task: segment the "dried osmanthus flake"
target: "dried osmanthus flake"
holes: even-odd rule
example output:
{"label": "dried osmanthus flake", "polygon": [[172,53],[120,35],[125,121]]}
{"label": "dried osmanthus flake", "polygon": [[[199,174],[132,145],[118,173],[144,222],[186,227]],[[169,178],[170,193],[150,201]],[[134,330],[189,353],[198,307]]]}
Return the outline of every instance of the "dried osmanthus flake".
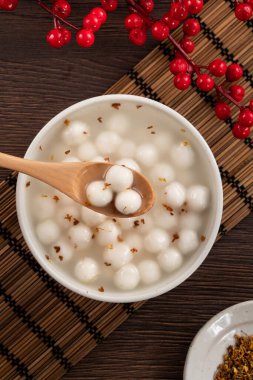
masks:
{"label": "dried osmanthus flake", "polygon": [[119,110],[119,109],[121,105],[121,103],[114,103],[111,105],[114,109]]}
{"label": "dried osmanthus flake", "polygon": [[214,375],[214,380],[253,380],[253,336],[241,336],[235,335],[235,345],[227,347],[227,352],[223,358],[223,362],[219,365],[215,374]]}
{"label": "dried osmanthus flake", "polygon": [[178,233],[174,233],[176,234],[173,234],[172,241],[172,243],[179,239],[180,237]]}

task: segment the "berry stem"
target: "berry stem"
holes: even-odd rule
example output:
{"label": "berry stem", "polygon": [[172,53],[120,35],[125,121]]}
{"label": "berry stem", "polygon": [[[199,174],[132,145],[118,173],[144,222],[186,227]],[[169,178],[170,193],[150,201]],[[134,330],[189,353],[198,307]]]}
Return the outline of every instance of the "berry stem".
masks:
{"label": "berry stem", "polygon": [[181,46],[174,38],[170,33],[168,37],[168,38],[174,46],[180,53],[184,58],[187,62],[189,64],[193,67],[193,71],[195,71],[198,75],[199,71],[199,67],[190,57],[184,50]]}
{"label": "berry stem", "polygon": [[217,95],[221,94],[226,98],[229,100],[241,110],[245,109],[245,105],[244,107],[240,102],[238,102],[221,86],[223,85],[218,85],[214,84],[214,88],[216,89]]}
{"label": "berry stem", "polygon": [[130,12],[138,13],[144,20],[145,22],[148,26],[149,27],[153,24],[155,20],[146,13],[144,9],[134,0],[126,0],[126,3]]}
{"label": "berry stem", "polygon": [[57,15],[41,0],[35,0],[40,7],[49,13],[55,18],[59,20],[63,23],[67,25],[77,31],[78,31],[81,29],[79,28],[73,24],[69,22],[61,17]]}

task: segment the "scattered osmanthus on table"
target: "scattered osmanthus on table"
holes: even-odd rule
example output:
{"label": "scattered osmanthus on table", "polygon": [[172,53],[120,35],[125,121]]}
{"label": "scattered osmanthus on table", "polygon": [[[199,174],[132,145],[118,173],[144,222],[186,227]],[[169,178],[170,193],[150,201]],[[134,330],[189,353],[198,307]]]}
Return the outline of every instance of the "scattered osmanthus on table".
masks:
{"label": "scattered osmanthus on table", "polygon": [[[217,100],[215,108],[215,113],[220,120],[226,120],[231,118],[231,107],[229,103],[236,105],[239,109],[239,117],[232,130],[234,136],[239,139],[244,139],[250,136],[253,119],[253,98],[246,106],[241,103],[245,95],[245,89],[240,85],[234,83],[243,77],[243,71],[240,65],[235,63],[228,65],[221,59],[217,59],[205,65],[195,63],[189,55],[193,52],[195,45],[192,38],[200,32],[200,23],[195,17],[204,7],[203,0],[175,0],[168,4],[168,9],[160,19],[154,19],[151,15],[154,8],[154,0],[125,0],[130,13],[125,19],[124,25],[129,32],[129,39],[134,44],[140,46],[146,42],[148,30],[151,30],[152,37],[159,42],[167,38],[171,41],[175,49],[175,58],[170,64],[170,71],[175,75],[174,82],[175,87],[180,90],[185,90],[196,81],[197,88],[201,91],[208,92],[214,89],[217,95]],[[84,16],[82,26],[76,26],[67,20],[71,13],[71,3],[66,0],[54,0],[50,2],[39,0],[34,0],[40,7],[53,16],[54,28],[49,31],[46,38],[49,45],[55,48],[60,48],[69,43],[72,37],[71,28],[75,31],[77,44],[85,49],[91,47],[95,41],[95,35],[106,21],[108,12],[116,11],[118,4],[118,0],[100,0],[100,6],[91,9],[90,13]],[[247,21],[252,17],[253,0],[237,1],[235,3],[235,15],[239,21]],[[9,10],[15,10],[19,0],[0,0],[0,9]],[[178,43],[170,33],[182,24],[183,36]]]}

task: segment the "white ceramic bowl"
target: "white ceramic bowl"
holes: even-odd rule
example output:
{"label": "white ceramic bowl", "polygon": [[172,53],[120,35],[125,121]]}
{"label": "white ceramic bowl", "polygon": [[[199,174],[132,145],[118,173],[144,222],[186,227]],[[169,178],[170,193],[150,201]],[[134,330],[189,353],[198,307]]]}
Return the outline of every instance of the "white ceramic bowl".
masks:
{"label": "white ceramic bowl", "polygon": [[63,120],[77,114],[87,107],[94,106],[99,110],[103,109],[104,105],[108,106],[108,104],[130,102],[136,105],[146,105],[163,114],[169,121],[173,121],[186,130],[192,141],[195,145],[203,159],[206,171],[211,178],[210,183],[212,198],[212,206],[210,209],[209,217],[206,233],[206,239],[192,256],[175,274],[171,274],[168,279],[164,279],[148,288],[134,290],[130,292],[122,292],[118,291],[101,293],[91,287],[80,283],[72,278],[67,276],[46,260],[45,254],[34,233],[32,227],[32,223],[29,217],[26,205],[26,187],[27,175],[19,174],[17,186],[17,210],[20,226],[24,237],[31,252],[39,263],[53,278],[66,287],[79,294],[93,299],[110,302],[134,302],[151,298],[162,294],[176,287],[188,278],[201,264],[208,254],[215,241],[221,221],[223,202],[223,195],[221,179],[215,159],[209,147],[201,135],[192,125],[189,121],[175,111],[164,105],[149,99],[130,95],[106,95],[85,100],[74,105],[66,109],[49,121],[46,125],[38,134],[29,147],[24,158],[35,159],[38,147],[46,138],[48,133],[58,126]]}

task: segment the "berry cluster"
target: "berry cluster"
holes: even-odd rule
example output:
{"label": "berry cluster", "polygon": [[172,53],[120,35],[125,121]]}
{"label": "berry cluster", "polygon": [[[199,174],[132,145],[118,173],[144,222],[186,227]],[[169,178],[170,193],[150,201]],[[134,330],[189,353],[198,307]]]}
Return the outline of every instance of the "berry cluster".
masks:
{"label": "berry cluster", "polygon": [[[231,106],[224,100],[229,100],[237,106],[239,107],[240,111],[238,121],[234,125],[232,131],[234,136],[240,139],[246,139],[250,134],[250,129],[253,125],[253,98],[250,102],[248,107],[244,107],[239,103],[244,99],[245,91],[241,85],[233,84],[232,83],[240,79],[243,75],[243,71],[240,65],[234,63],[227,66],[226,62],[220,59],[216,59],[207,66],[198,66],[183,58],[176,58],[170,62],[170,70],[173,75],[175,75],[174,82],[175,87],[180,90],[184,90],[188,88],[192,81],[194,73],[196,73],[196,85],[198,89],[204,92],[208,92],[214,88],[217,94],[217,102],[215,106],[215,112],[217,117],[221,120],[228,120],[231,116]],[[225,76],[225,78],[220,85],[217,85],[213,77],[219,78]],[[209,73],[202,73],[202,70],[207,70]]]}
{"label": "berry cluster", "polygon": [[253,0],[245,0],[241,2],[238,0],[236,0],[235,3],[235,15],[238,20],[243,21],[247,21],[252,18],[253,12]]}
{"label": "berry cluster", "polygon": [[[160,42],[168,38],[175,47],[175,58],[171,61],[169,68],[174,77],[174,86],[180,90],[185,90],[195,81],[197,88],[204,92],[215,90],[217,95],[217,102],[215,106],[216,116],[221,120],[228,120],[231,116],[231,107],[228,101],[237,106],[240,111],[238,121],[234,124],[232,132],[236,138],[243,139],[250,135],[250,129],[253,125],[253,98],[247,107],[240,103],[245,95],[245,89],[240,85],[232,83],[240,79],[243,75],[243,71],[240,65],[234,63],[228,66],[222,59],[216,59],[206,66],[196,64],[189,55],[196,48],[192,38],[200,32],[200,24],[195,17],[203,8],[203,0],[172,0],[169,10],[158,20],[150,16],[154,8],[154,0],[125,0],[130,13],[125,19],[125,27],[129,32],[129,38],[132,43],[139,46],[143,45],[147,39],[148,30],[156,41]],[[54,48],[60,48],[69,43],[72,37],[71,28],[75,31],[77,44],[85,49],[91,47],[95,41],[95,34],[107,20],[107,12],[116,11],[118,4],[118,0],[100,0],[101,7],[94,8],[83,19],[83,26],[79,28],[68,21],[71,11],[71,6],[68,0],[51,0],[52,4],[48,7],[43,0],[35,0],[39,6],[52,15],[54,22],[54,27],[47,35],[47,43]],[[235,0],[235,13],[238,20],[246,21],[253,16],[253,0],[244,0],[243,2]],[[0,0],[0,8],[8,11],[15,10],[19,0]],[[177,28],[182,23],[183,36],[179,43],[172,36],[171,31]],[[223,77],[217,85],[216,80]]]}

